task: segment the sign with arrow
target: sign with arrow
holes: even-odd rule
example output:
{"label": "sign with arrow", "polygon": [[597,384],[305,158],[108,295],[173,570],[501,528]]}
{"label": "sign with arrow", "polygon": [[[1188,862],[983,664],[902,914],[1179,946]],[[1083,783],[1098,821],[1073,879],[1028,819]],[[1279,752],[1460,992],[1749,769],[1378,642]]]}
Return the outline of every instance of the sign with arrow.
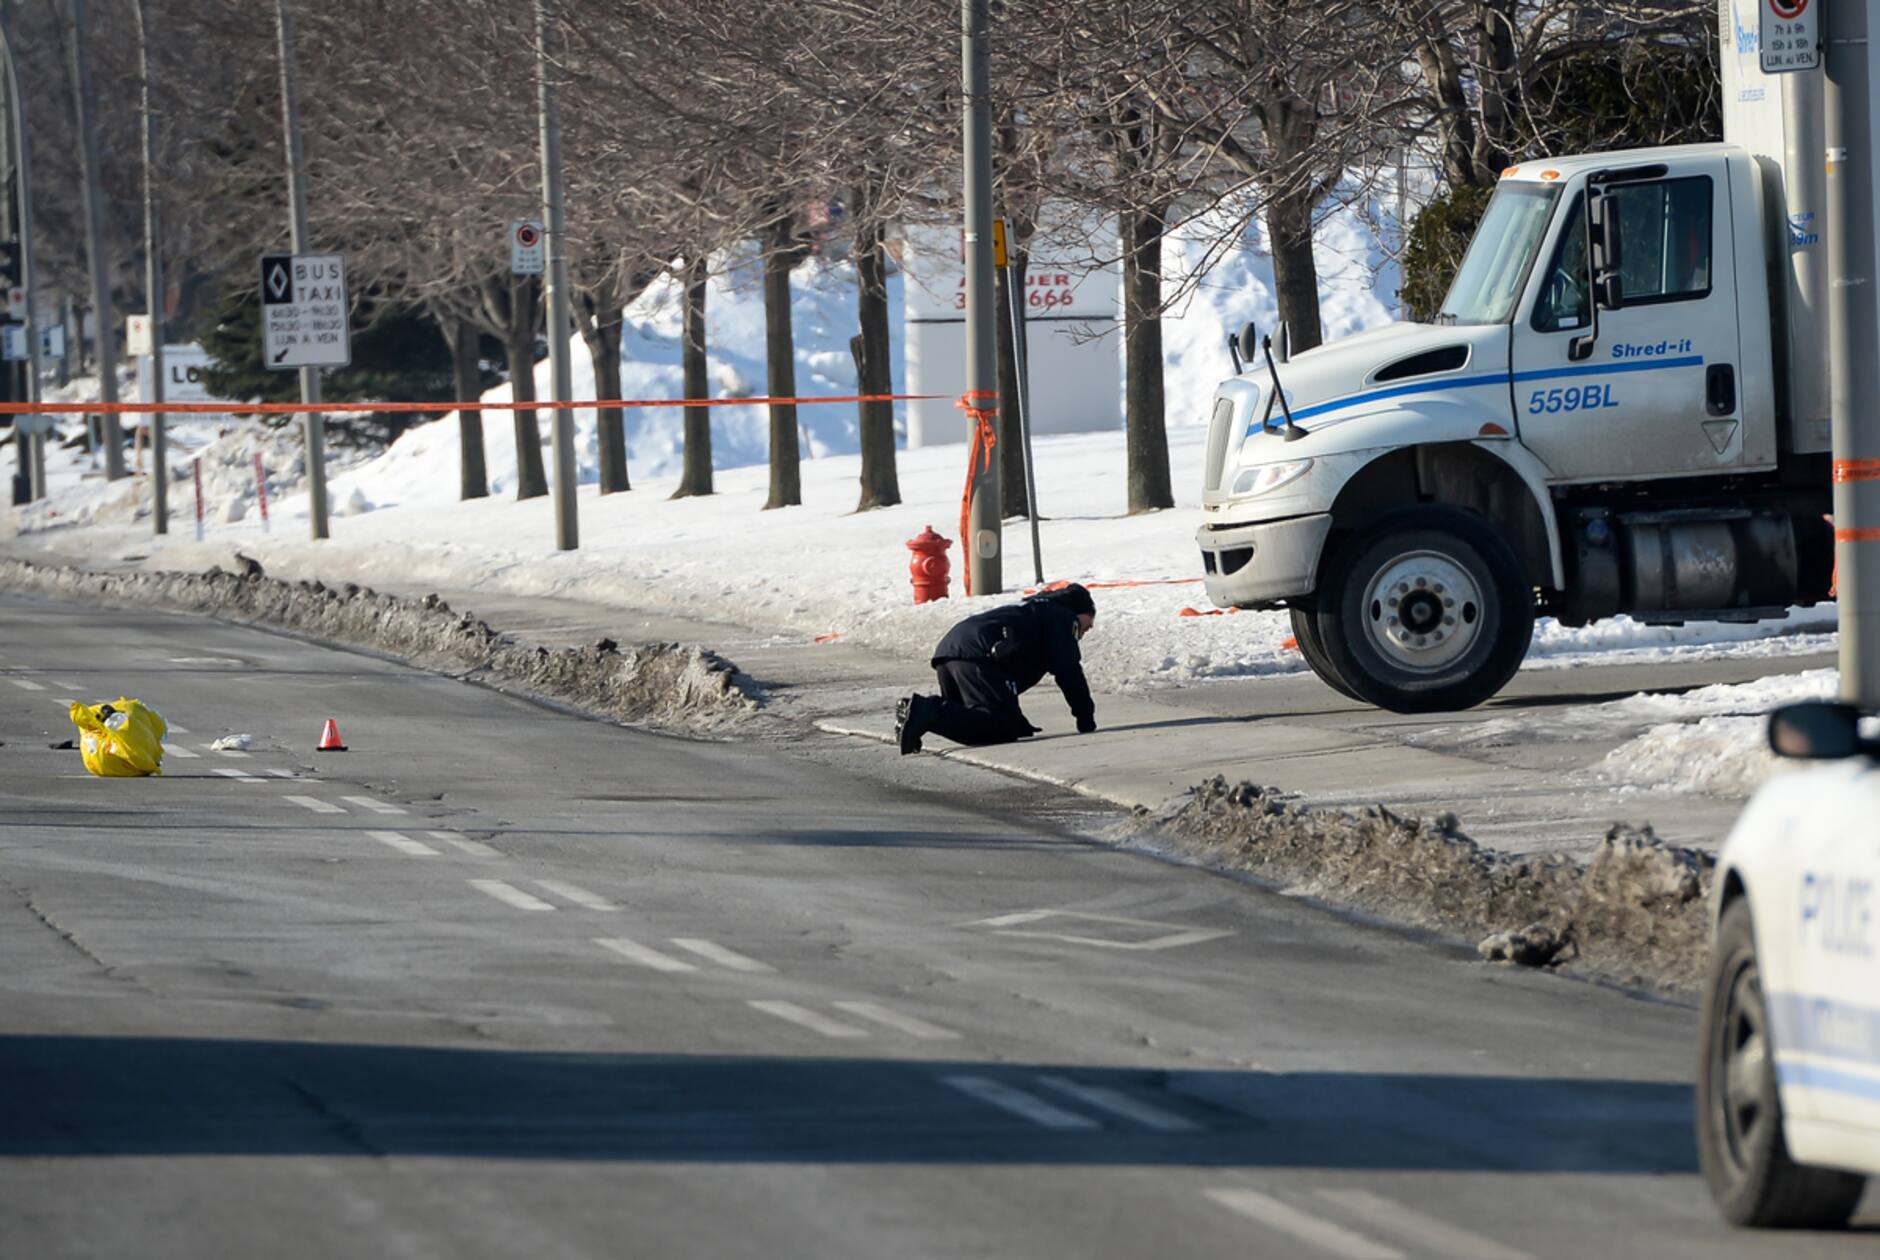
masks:
{"label": "sign with arrow", "polygon": [[350,364],[349,310],[343,256],[335,254],[263,255],[260,262],[265,364],[269,369],[292,370],[304,367],[344,367]]}

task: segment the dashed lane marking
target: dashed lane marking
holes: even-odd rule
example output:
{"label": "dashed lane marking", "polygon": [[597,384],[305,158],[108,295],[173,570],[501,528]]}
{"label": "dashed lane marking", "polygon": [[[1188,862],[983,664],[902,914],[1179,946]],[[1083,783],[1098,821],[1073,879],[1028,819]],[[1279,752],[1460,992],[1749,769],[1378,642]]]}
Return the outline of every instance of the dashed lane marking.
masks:
{"label": "dashed lane marking", "polygon": [[294,771],[288,769],[276,768],[270,768],[265,771],[266,774],[277,778],[292,779],[298,777]]}
{"label": "dashed lane marking", "polygon": [[439,856],[439,851],[423,842],[407,837],[395,831],[368,830],[366,835],[402,853],[413,856]]}
{"label": "dashed lane marking", "polygon": [[1378,1229],[1455,1260],[1534,1260],[1532,1254],[1505,1246],[1491,1239],[1414,1210],[1390,1198],[1357,1188],[1320,1188],[1317,1194]]}
{"label": "dashed lane marking", "polygon": [[596,944],[629,960],[657,971],[668,972],[687,972],[696,970],[695,965],[672,957],[652,948],[624,938],[593,938]]}
{"label": "dashed lane marking", "polygon": [[750,1000],[748,1006],[832,1039],[855,1039],[868,1037],[867,1031],[838,1022],[809,1009],[787,1001],[769,1000]]}
{"label": "dashed lane marking", "polygon": [[1325,1252],[1351,1260],[1405,1260],[1404,1253],[1379,1241],[1254,1190],[1242,1188],[1218,1188],[1205,1191],[1206,1197],[1219,1205]]}
{"label": "dashed lane marking", "polygon": [[282,798],[317,813],[330,814],[338,814],[347,812],[342,807],[314,797],[298,795],[288,795]]}
{"label": "dashed lane marking", "polygon": [[167,756],[183,759],[198,759],[200,754],[179,744],[165,747],[163,753]]}
{"label": "dashed lane marking", "polygon": [[48,680],[53,686],[67,691],[78,692],[84,690],[80,685],[60,680]]}
{"label": "dashed lane marking", "polygon": [[213,769],[212,773],[219,776],[223,776],[244,783],[258,783],[262,780],[242,769],[217,767]]}
{"label": "dashed lane marking", "polygon": [[203,746],[204,750],[214,752],[218,755],[238,759],[248,759],[251,754],[247,751],[235,748],[217,748],[212,744]]}
{"label": "dashed lane marking", "polygon": [[831,1004],[838,1009],[896,1030],[922,1040],[959,1040],[962,1036],[958,1032],[939,1026],[879,1004],[865,1001],[836,1001]]}
{"label": "dashed lane marking", "polygon": [[402,807],[367,796],[343,796],[341,800],[375,813],[390,815],[403,815],[408,812]]}
{"label": "dashed lane marking", "polygon": [[501,881],[482,879],[472,879],[467,882],[479,891],[497,900],[519,909],[533,911],[552,911],[556,908],[550,903]]}
{"label": "dashed lane marking", "polygon": [[504,855],[495,848],[481,842],[462,837],[446,831],[428,831],[430,837],[447,843],[463,852],[474,856],[486,858],[499,858]]}
{"label": "dashed lane marking", "polygon": [[46,690],[44,686],[32,680],[23,678],[11,678],[7,681],[12,682],[15,686],[27,691],[42,692]]}
{"label": "dashed lane marking", "polygon": [[1056,940],[1084,946],[1131,951],[1159,951],[1193,945],[1233,935],[1232,929],[1191,928],[1183,925],[1111,915],[1045,908],[968,922],[960,926],[985,928],[1003,936]]}
{"label": "dashed lane marking", "polygon": [[618,906],[604,898],[579,886],[555,880],[538,879],[534,881],[538,886],[551,893],[584,908],[597,911],[609,912],[619,910]]}
{"label": "dashed lane marking", "polygon": [[1193,1132],[1201,1127],[1187,1118],[1140,1101],[1115,1089],[1086,1085],[1059,1076],[1041,1075],[1035,1078],[1040,1085],[1090,1106],[1160,1132]]}
{"label": "dashed lane marking", "polygon": [[1045,1128],[1062,1131],[1099,1129],[1102,1125],[1092,1118],[1058,1107],[1044,1099],[985,1077],[973,1075],[949,1075],[940,1078],[943,1083],[980,1101]]}
{"label": "dashed lane marking", "polygon": [[186,735],[191,733],[188,728],[172,723],[168,723],[166,727],[167,733],[178,735]]}
{"label": "dashed lane marking", "polygon": [[775,968],[705,939],[695,938],[670,938],[673,945],[730,969],[750,973],[771,973]]}

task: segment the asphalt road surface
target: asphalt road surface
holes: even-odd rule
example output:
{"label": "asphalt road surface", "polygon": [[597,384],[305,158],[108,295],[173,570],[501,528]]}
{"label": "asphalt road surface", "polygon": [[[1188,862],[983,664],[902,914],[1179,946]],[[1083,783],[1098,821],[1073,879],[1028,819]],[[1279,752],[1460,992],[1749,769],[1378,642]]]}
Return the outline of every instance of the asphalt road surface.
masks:
{"label": "asphalt road surface", "polygon": [[[1608,989],[1486,967],[1456,947],[1371,926],[1075,833],[1105,821],[1087,804],[969,768],[832,738],[709,744],[627,731],[372,658],[208,620],[0,601],[0,1256],[1047,1257],[1873,1257],[1880,1220],[1875,1194],[1853,1235],[1754,1236],[1718,1225],[1697,1176],[1690,1129],[1693,1012]],[[83,772],[62,707],[125,693],[147,700],[174,724],[164,778],[97,781]],[[310,751],[325,717],[338,718],[351,752]],[[237,731],[256,737],[244,756],[207,747]]]}

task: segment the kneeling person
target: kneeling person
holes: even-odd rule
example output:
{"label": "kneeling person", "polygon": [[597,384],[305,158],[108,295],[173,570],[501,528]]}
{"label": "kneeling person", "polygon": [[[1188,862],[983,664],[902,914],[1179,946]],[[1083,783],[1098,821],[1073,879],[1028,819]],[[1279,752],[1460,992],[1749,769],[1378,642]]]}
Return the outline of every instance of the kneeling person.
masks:
{"label": "kneeling person", "polygon": [[1094,625],[1095,609],[1091,594],[1081,585],[1074,584],[971,617],[955,625],[940,642],[932,659],[941,691],[940,696],[913,695],[897,707],[897,737],[902,755],[920,751],[923,736],[934,733],[961,744],[979,746],[1011,742],[1037,732],[1020,709],[1019,695],[1052,674],[1075,719],[1079,734],[1095,732],[1094,705],[1080,662],[1079,640]]}

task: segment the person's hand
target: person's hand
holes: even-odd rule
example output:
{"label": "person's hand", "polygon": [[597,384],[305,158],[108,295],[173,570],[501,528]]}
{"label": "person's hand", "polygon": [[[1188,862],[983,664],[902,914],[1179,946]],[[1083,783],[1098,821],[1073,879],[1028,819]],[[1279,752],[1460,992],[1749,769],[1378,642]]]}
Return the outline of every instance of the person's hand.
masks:
{"label": "person's hand", "polygon": [[1078,734],[1088,734],[1095,733],[1098,728],[1093,714],[1089,714],[1078,717],[1076,725]]}

